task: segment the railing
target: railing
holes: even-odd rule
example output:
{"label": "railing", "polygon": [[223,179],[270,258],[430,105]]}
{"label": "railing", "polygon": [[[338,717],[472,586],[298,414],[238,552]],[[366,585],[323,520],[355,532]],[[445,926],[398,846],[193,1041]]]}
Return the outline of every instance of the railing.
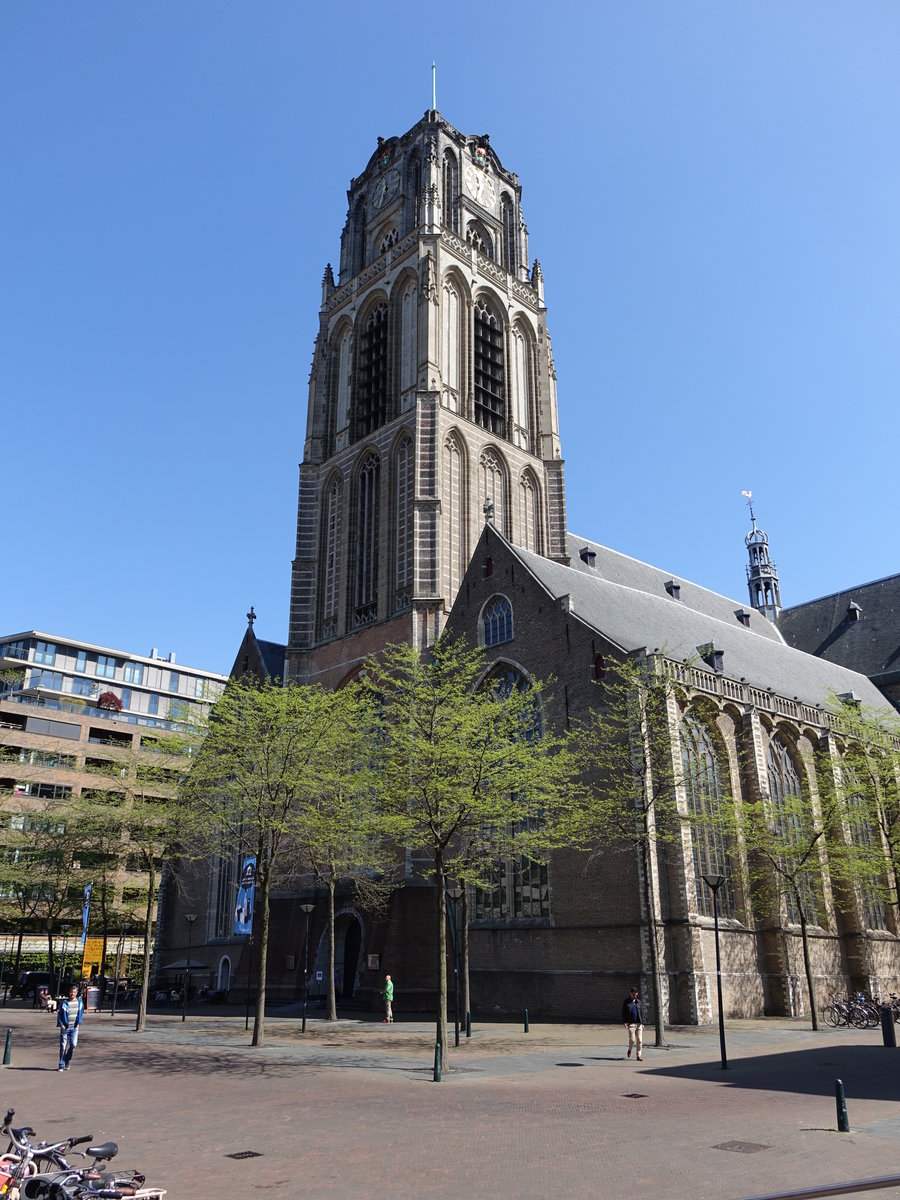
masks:
{"label": "railing", "polygon": [[99,708],[85,704],[70,703],[50,697],[39,697],[27,696],[19,693],[0,695],[0,700],[26,705],[68,712],[76,715],[165,729],[173,731],[179,731],[188,728],[184,723],[108,709]]}

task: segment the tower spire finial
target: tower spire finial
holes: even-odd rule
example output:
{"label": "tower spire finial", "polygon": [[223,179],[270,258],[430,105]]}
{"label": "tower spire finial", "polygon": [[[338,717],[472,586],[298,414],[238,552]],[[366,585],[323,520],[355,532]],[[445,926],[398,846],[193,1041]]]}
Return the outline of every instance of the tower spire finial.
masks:
{"label": "tower spire finial", "polygon": [[751,606],[761,612],[771,621],[776,621],[781,611],[780,590],[777,568],[770,560],[767,533],[758,528],[752,503],[752,492],[744,489],[741,494],[746,497],[751,517],[752,527],[744,539],[749,555],[747,575]]}
{"label": "tower spire finial", "polygon": [[437,111],[436,104],[436,63],[433,59],[432,66],[432,112]]}

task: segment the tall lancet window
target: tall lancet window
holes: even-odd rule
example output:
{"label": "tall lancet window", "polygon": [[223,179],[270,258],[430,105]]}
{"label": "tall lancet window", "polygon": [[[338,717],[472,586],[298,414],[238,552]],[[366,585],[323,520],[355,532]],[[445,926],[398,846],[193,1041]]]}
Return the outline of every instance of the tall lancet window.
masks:
{"label": "tall lancet window", "polygon": [[325,495],[322,595],[322,637],[336,636],[337,631],[339,584],[338,586],[341,506],[341,494],[342,486],[339,478],[334,478]]}
{"label": "tall lancet window", "polygon": [[448,607],[459,589],[467,560],[465,490],[465,475],[463,454],[457,436],[451,433],[445,441],[442,468],[442,520],[444,535],[444,559],[445,563]]}
{"label": "tall lancet window", "polygon": [[507,535],[505,473],[502,462],[493,450],[487,448],[480,457],[481,494],[483,505],[490,506],[494,525],[502,534]]}
{"label": "tall lancet window", "polygon": [[[785,845],[796,843],[799,848],[809,843],[809,831],[805,828],[809,812],[808,807],[804,802],[802,782],[787,745],[777,734],[770,743],[767,758],[768,778],[776,837]],[[785,859],[786,871],[794,875],[800,892],[807,921],[814,924],[818,922],[816,891],[812,871],[798,869],[801,865],[788,854]],[[789,885],[785,885],[785,896],[788,922],[800,924],[800,912],[794,889]],[[819,865],[814,855],[808,861],[813,870]]]}
{"label": "tall lancet window", "polygon": [[415,387],[417,371],[417,336],[418,314],[418,295],[416,283],[412,282],[405,287],[401,297],[401,351],[400,374],[400,390],[402,394]]}
{"label": "tall lancet window", "polygon": [[408,229],[414,228],[419,224],[422,187],[421,168],[421,161],[417,152],[410,157],[407,168],[407,197]]}
{"label": "tall lancet window", "polygon": [[503,230],[502,237],[502,264],[510,274],[516,274],[518,269],[517,250],[515,231],[515,210],[511,199],[508,194],[504,192],[501,197],[501,217]]}
{"label": "tall lancet window", "polygon": [[511,384],[514,430],[512,441],[518,446],[527,450],[531,450],[531,407],[532,385],[531,352],[530,342],[524,330],[518,325],[514,325],[511,335],[511,353],[512,379]]}
{"label": "tall lancet window", "polygon": [[356,438],[366,436],[382,426],[387,421],[389,363],[388,312],[387,304],[380,304],[367,318],[360,346],[358,392],[356,419]]}
{"label": "tall lancet window", "polygon": [[379,502],[380,460],[376,454],[372,453],[367,456],[358,475],[356,517],[356,570],[354,620],[355,625],[360,626],[375,620],[377,615],[378,564],[379,540]]}
{"label": "tall lancet window", "polygon": [[458,204],[459,188],[459,171],[457,158],[449,148],[444,154],[442,169],[442,225],[454,232],[459,232],[459,208]]}
{"label": "tall lancet window", "polygon": [[452,280],[445,279],[442,290],[441,337],[441,364],[444,404],[454,412],[460,412],[460,349],[461,303],[459,290]]}
{"label": "tall lancet window", "polygon": [[527,550],[537,553],[542,552],[540,533],[541,528],[540,515],[540,496],[534,476],[530,471],[525,471],[521,477],[519,490],[520,502],[520,531],[521,545]]}
{"label": "tall lancet window", "polygon": [[336,366],[337,373],[336,386],[336,413],[335,432],[339,439],[341,433],[347,429],[349,422],[351,375],[351,363],[352,333],[348,329],[341,338],[338,350]]}
{"label": "tall lancet window", "polygon": [[683,777],[688,807],[692,815],[698,818],[691,830],[697,912],[713,917],[713,904],[710,889],[703,879],[703,875],[722,875],[726,879],[718,894],[719,911],[728,917],[734,915],[734,896],[726,840],[715,822],[721,811],[723,791],[716,749],[707,729],[693,713],[687,713],[681,723],[680,736]]}
{"label": "tall lancet window", "polygon": [[395,612],[410,607],[413,588],[413,442],[409,439],[404,439],[397,448],[395,459],[396,564],[395,579]]}
{"label": "tall lancet window", "polygon": [[505,436],[506,388],[502,326],[496,316],[483,299],[476,303],[474,317],[474,328],[475,420],[482,427],[501,437]]}

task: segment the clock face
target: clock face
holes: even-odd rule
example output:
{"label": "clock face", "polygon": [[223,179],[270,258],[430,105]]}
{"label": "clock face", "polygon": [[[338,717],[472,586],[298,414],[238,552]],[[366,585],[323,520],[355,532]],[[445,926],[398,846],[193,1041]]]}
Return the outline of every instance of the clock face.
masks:
{"label": "clock face", "polygon": [[378,210],[394,197],[398,190],[400,178],[398,169],[394,168],[386,172],[375,184],[372,199],[373,206]]}
{"label": "clock face", "polygon": [[470,163],[465,166],[464,177],[467,192],[475,201],[485,208],[493,210],[496,202],[496,190],[493,180],[486,171],[478,168],[475,164]]}

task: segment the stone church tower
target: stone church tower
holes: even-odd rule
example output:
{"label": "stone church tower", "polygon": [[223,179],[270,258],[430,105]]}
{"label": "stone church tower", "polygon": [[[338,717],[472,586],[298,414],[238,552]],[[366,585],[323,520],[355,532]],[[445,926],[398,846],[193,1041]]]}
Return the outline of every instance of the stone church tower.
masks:
{"label": "stone church tower", "polygon": [[502,165],[487,136],[464,136],[432,109],[404,136],[381,139],[362,173],[350,184],[337,283],[330,264],[324,273],[319,327],[310,377],[306,439],[300,473],[296,555],[293,563],[287,677],[336,685],[353,674],[368,654],[391,642],[411,642],[425,648],[440,634],[486,518],[518,547],[566,563],[566,514],[555,379],[540,264],[530,267],[518,177]]}

